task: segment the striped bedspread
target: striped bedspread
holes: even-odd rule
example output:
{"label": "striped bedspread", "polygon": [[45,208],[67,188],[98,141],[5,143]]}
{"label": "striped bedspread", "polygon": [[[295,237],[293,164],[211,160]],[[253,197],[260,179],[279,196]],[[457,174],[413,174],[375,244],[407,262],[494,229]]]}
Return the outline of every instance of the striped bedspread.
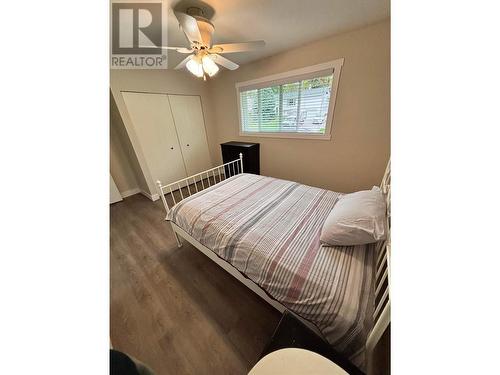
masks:
{"label": "striped bedspread", "polygon": [[169,213],[168,218],[201,243],[230,263],[283,305],[316,325],[335,349],[341,352],[360,368],[364,368],[364,347],[371,322],[373,307],[373,276],[374,246],[329,247],[321,245],[319,238],[322,225],[341,194],[284,180],[249,174],[239,174],[179,202]]}

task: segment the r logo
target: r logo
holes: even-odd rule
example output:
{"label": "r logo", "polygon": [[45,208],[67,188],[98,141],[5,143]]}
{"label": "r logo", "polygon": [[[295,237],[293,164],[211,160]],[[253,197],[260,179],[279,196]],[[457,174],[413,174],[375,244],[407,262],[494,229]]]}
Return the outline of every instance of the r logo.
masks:
{"label": "r logo", "polygon": [[112,53],[118,55],[142,55],[161,54],[162,38],[162,3],[112,3]]}

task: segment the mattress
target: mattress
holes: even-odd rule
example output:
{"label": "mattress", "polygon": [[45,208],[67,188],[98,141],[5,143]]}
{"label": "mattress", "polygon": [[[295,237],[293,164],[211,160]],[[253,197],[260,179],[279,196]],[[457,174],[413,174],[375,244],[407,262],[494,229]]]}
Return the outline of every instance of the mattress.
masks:
{"label": "mattress", "polygon": [[325,246],[320,243],[321,228],[329,213],[342,194],[285,180],[250,174],[239,174],[182,200],[171,209],[167,218],[187,232],[195,239],[232,265],[267,292],[272,297],[292,311],[316,325],[333,348],[342,353],[360,368],[364,369],[364,351],[367,335],[372,327],[374,247],[370,245],[337,247]]}

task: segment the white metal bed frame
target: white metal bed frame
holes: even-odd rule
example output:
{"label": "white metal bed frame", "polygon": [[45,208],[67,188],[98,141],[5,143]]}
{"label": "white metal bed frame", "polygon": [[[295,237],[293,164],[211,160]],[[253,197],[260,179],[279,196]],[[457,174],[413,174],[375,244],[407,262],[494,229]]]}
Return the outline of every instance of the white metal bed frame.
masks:
{"label": "white metal bed frame", "polygon": [[[377,243],[376,248],[375,283],[374,290],[375,309],[373,315],[374,325],[367,339],[366,346],[367,368],[367,374],[373,373],[373,351],[390,323],[390,225],[391,173],[390,159],[380,186],[386,198],[387,208],[387,221],[388,235],[386,239]],[[164,185],[157,180],[157,189],[168,216],[170,209],[165,194],[170,194],[174,205],[185,198],[184,193],[188,197],[237,174],[243,173],[243,156],[240,152],[238,159],[215,167],[169,184]],[[182,247],[181,237],[190,243],[272,306],[281,312],[288,311],[321,336],[323,336],[317,327],[312,323],[291,311],[279,302],[270,297],[267,293],[228,262],[221,258],[211,250],[195,239],[175,223],[170,222],[177,242],[178,247]],[[179,191],[180,199],[175,199],[174,191]],[[182,188],[186,189],[183,194]]]}

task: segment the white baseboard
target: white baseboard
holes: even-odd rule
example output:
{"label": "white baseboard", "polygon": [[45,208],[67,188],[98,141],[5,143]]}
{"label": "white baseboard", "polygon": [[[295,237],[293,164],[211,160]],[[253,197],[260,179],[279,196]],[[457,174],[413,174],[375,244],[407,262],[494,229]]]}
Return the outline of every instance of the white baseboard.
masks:
{"label": "white baseboard", "polygon": [[124,198],[140,193],[142,191],[138,188],[134,188],[123,192],[120,192],[121,196]]}
{"label": "white baseboard", "polygon": [[125,198],[139,193],[143,195],[149,199],[153,201],[155,201],[159,199],[159,195],[158,194],[154,194],[152,195],[145,191],[140,189],[141,188],[133,188],[135,189],[130,189],[126,191],[120,193],[123,198]]}
{"label": "white baseboard", "polygon": [[153,201],[155,201],[159,199],[160,198],[158,194],[156,193],[152,195],[143,190],[141,190],[140,193],[148,198]]}

